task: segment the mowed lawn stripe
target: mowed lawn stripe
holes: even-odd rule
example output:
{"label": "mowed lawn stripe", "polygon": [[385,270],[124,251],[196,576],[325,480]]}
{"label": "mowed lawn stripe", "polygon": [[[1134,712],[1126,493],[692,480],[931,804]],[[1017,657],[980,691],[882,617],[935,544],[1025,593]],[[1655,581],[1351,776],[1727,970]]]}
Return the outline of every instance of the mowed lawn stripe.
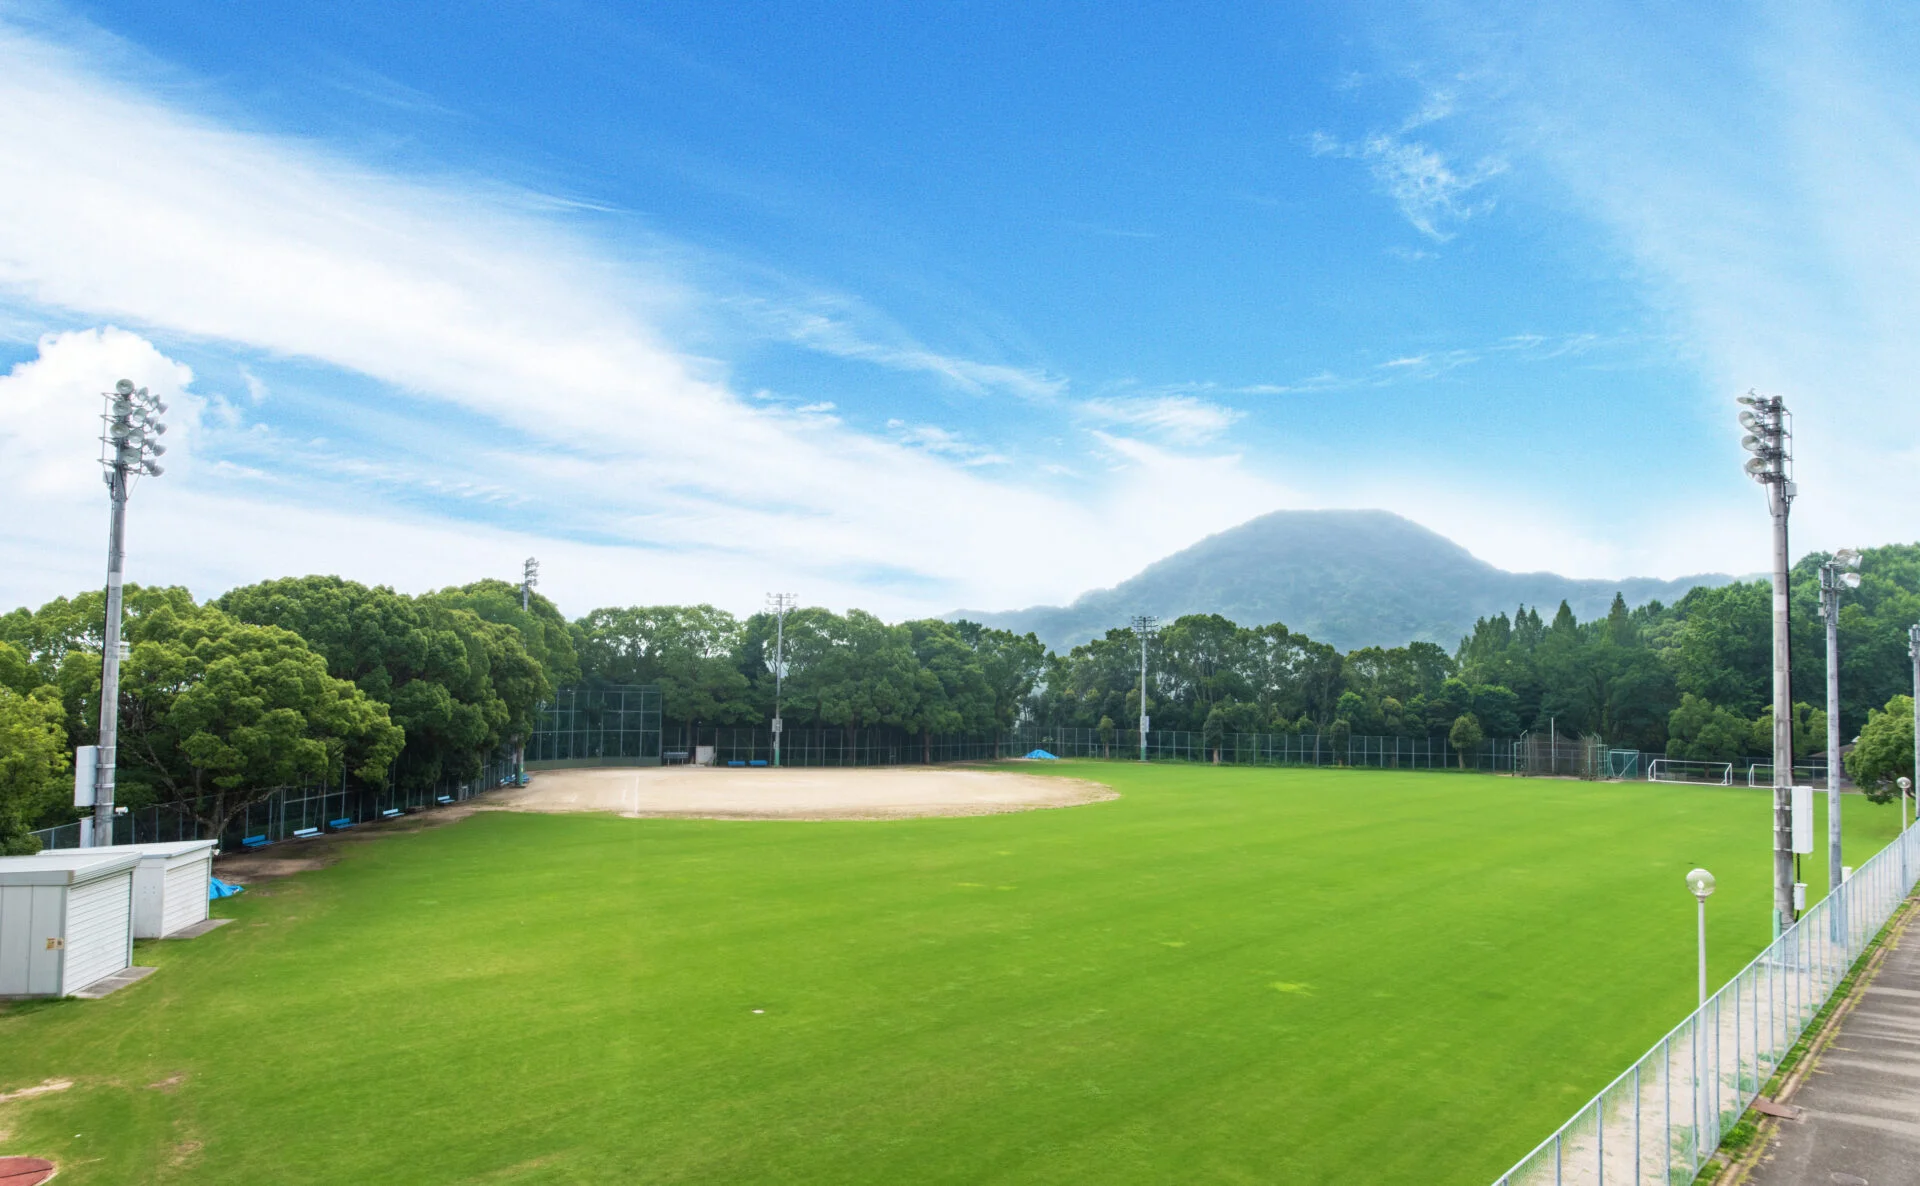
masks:
{"label": "mowed lawn stripe", "polygon": [[[0,1091],[56,1076],[78,1081],[73,1091],[0,1106],[0,1152],[56,1156],[71,1182],[316,1182],[364,1175],[419,1182],[1147,1182],[1319,1180],[1484,1183],[1692,1007],[1693,908],[1680,877],[1695,863],[1715,870],[1713,975],[1728,976],[1767,939],[1767,792],[1367,771],[1305,771],[1066,762],[1059,772],[1110,782],[1123,798],[1086,807],[982,817],[878,822],[729,822],[483,813],[458,824],[351,845],[334,867],[269,883],[215,908],[239,921],[198,941],[140,946],[159,974],[103,1002],[15,1005],[0,1011]],[[1892,838],[1895,811],[1848,798],[1852,864]]]}

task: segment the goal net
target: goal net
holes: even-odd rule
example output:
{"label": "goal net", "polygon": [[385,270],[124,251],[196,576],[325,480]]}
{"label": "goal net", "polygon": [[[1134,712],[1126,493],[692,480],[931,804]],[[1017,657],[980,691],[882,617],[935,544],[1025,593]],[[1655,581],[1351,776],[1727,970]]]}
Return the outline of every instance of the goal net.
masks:
{"label": "goal net", "polygon": [[1647,768],[1647,778],[1650,782],[1699,784],[1731,786],[1733,763],[1659,758],[1649,761]]}
{"label": "goal net", "polygon": [[[1796,764],[1793,768],[1794,776],[1791,785],[1824,785],[1826,771],[1824,763],[1807,765]],[[1774,786],[1774,765],[1770,763],[1751,763],[1748,768],[1748,786],[1757,788]]]}
{"label": "goal net", "polygon": [[1630,779],[1638,776],[1641,759],[1641,751],[1630,749],[1609,749],[1605,755],[1606,777],[1610,779]]}

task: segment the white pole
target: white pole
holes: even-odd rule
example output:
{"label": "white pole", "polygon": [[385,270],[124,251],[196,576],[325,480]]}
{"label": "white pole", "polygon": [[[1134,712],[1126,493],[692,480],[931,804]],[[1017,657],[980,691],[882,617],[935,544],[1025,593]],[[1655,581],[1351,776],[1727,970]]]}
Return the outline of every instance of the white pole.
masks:
{"label": "white pole", "polygon": [[1840,709],[1837,632],[1840,585],[1839,565],[1830,561],[1821,566],[1821,606],[1826,628],[1827,756],[1827,781],[1829,825],[1829,893],[1837,892],[1842,880],[1842,847],[1840,781]]}
{"label": "white pole", "polygon": [[1705,899],[1700,896],[1697,900],[1698,912],[1698,1002],[1702,1007],[1707,1002],[1708,992]]}

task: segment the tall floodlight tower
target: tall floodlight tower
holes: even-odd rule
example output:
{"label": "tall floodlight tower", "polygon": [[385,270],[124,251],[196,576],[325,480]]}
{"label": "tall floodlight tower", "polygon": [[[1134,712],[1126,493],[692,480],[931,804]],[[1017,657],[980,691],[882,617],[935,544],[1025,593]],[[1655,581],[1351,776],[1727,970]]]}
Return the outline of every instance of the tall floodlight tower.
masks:
{"label": "tall floodlight tower", "polygon": [[115,786],[118,695],[121,655],[121,621],[126,507],[132,480],[140,475],[159,476],[163,471],[156,459],[166,451],[157,439],[167,428],[159,419],[168,405],[126,379],[118,381],[113,392],[105,394],[101,461],[110,495],[110,526],[105,617],[103,640],[99,734],[92,791],[93,818],[90,844],[98,846],[111,845]]}
{"label": "tall floodlight tower", "polygon": [[774,664],[774,671],[776,678],[776,694],[775,711],[770,725],[772,740],[772,763],[775,768],[781,766],[781,745],[784,726],[781,714],[784,668],[784,618],[797,605],[797,595],[790,593],[773,593],[767,595],[767,609],[776,617],[776,652]]}
{"label": "tall floodlight tower", "polygon": [[520,589],[523,612],[527,612],[530,607],[531,590],[538,585],[539,563],[536,558],[530,557],[523,562],[523,578]]}
{"label": "tall floodlight tower", "polygon": [[1158,619],[1150,615],[1135,615],[1130,620],[1130,625],[1140,639],[1139,717],[1138,721],[1140,754],[1140,761],[1147,761],[1148,734],[1150,725],[1147,694],[1147,655],[1148,641],[1157,628]]}
{"label": "tall floodlight tower", "polygon": [[1776,936],[1794,917],[1794,888],[1791,809],[1793,768],[1790,631],[1788,569],[1788,517],[1797,489],[1791,478],[1791,417],[1781,397],[1760,396],[1750,392],[1737,400],[1744,407],[1737,419],[1746,432],[1741,444],[1751,454],[1744,471],[1766,488],[1772,524],[1773,623],[1774,927]]}
{"label": "tall floodlight tower", "polygon": [[1840,711],[1837,624],[1840,597],[1843,590],[1858,588],[1862,580],[1857,570],[1862,555],[1844,547],[1820,567],[1820,612],[1825,624],[1826,648],[1827,738],[1827,774],[1829,841],[1829,892],[1837,891],[1842,879],[1841,805],[1839,784],[1842,772],[1840,756]]}

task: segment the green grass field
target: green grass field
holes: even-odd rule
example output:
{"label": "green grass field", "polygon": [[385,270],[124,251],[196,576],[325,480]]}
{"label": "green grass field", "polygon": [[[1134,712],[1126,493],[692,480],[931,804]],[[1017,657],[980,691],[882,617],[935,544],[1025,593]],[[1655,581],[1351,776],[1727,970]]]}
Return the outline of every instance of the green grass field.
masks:
{"label": "green grass field", "polygon": [[[74,1089],[0,1105],[0,1152],[55,1157],[66,1183],[512,1182],[1053,1183],[1323,1182],[1485,1185],[1693,1006],[1693,908],[1681,875],[1702,863],[1721,879],[1710,913],[1716,984],[1767,940],[1769,793],[1424,774],[1061,763],[1060,771],[1110,782],[1123,798],[1089,807],[985,817],[872,823],[712,822],[498,814],[345,846],[341,862],[215,906],[237,923],[194,941],[141,944],[136,958],[159,972],[106,1001],[0,1005],[0,1091],[71,1077]],[[1848,797],[1849,862],[1862,861],[1895,834],[1895,810]]]}

